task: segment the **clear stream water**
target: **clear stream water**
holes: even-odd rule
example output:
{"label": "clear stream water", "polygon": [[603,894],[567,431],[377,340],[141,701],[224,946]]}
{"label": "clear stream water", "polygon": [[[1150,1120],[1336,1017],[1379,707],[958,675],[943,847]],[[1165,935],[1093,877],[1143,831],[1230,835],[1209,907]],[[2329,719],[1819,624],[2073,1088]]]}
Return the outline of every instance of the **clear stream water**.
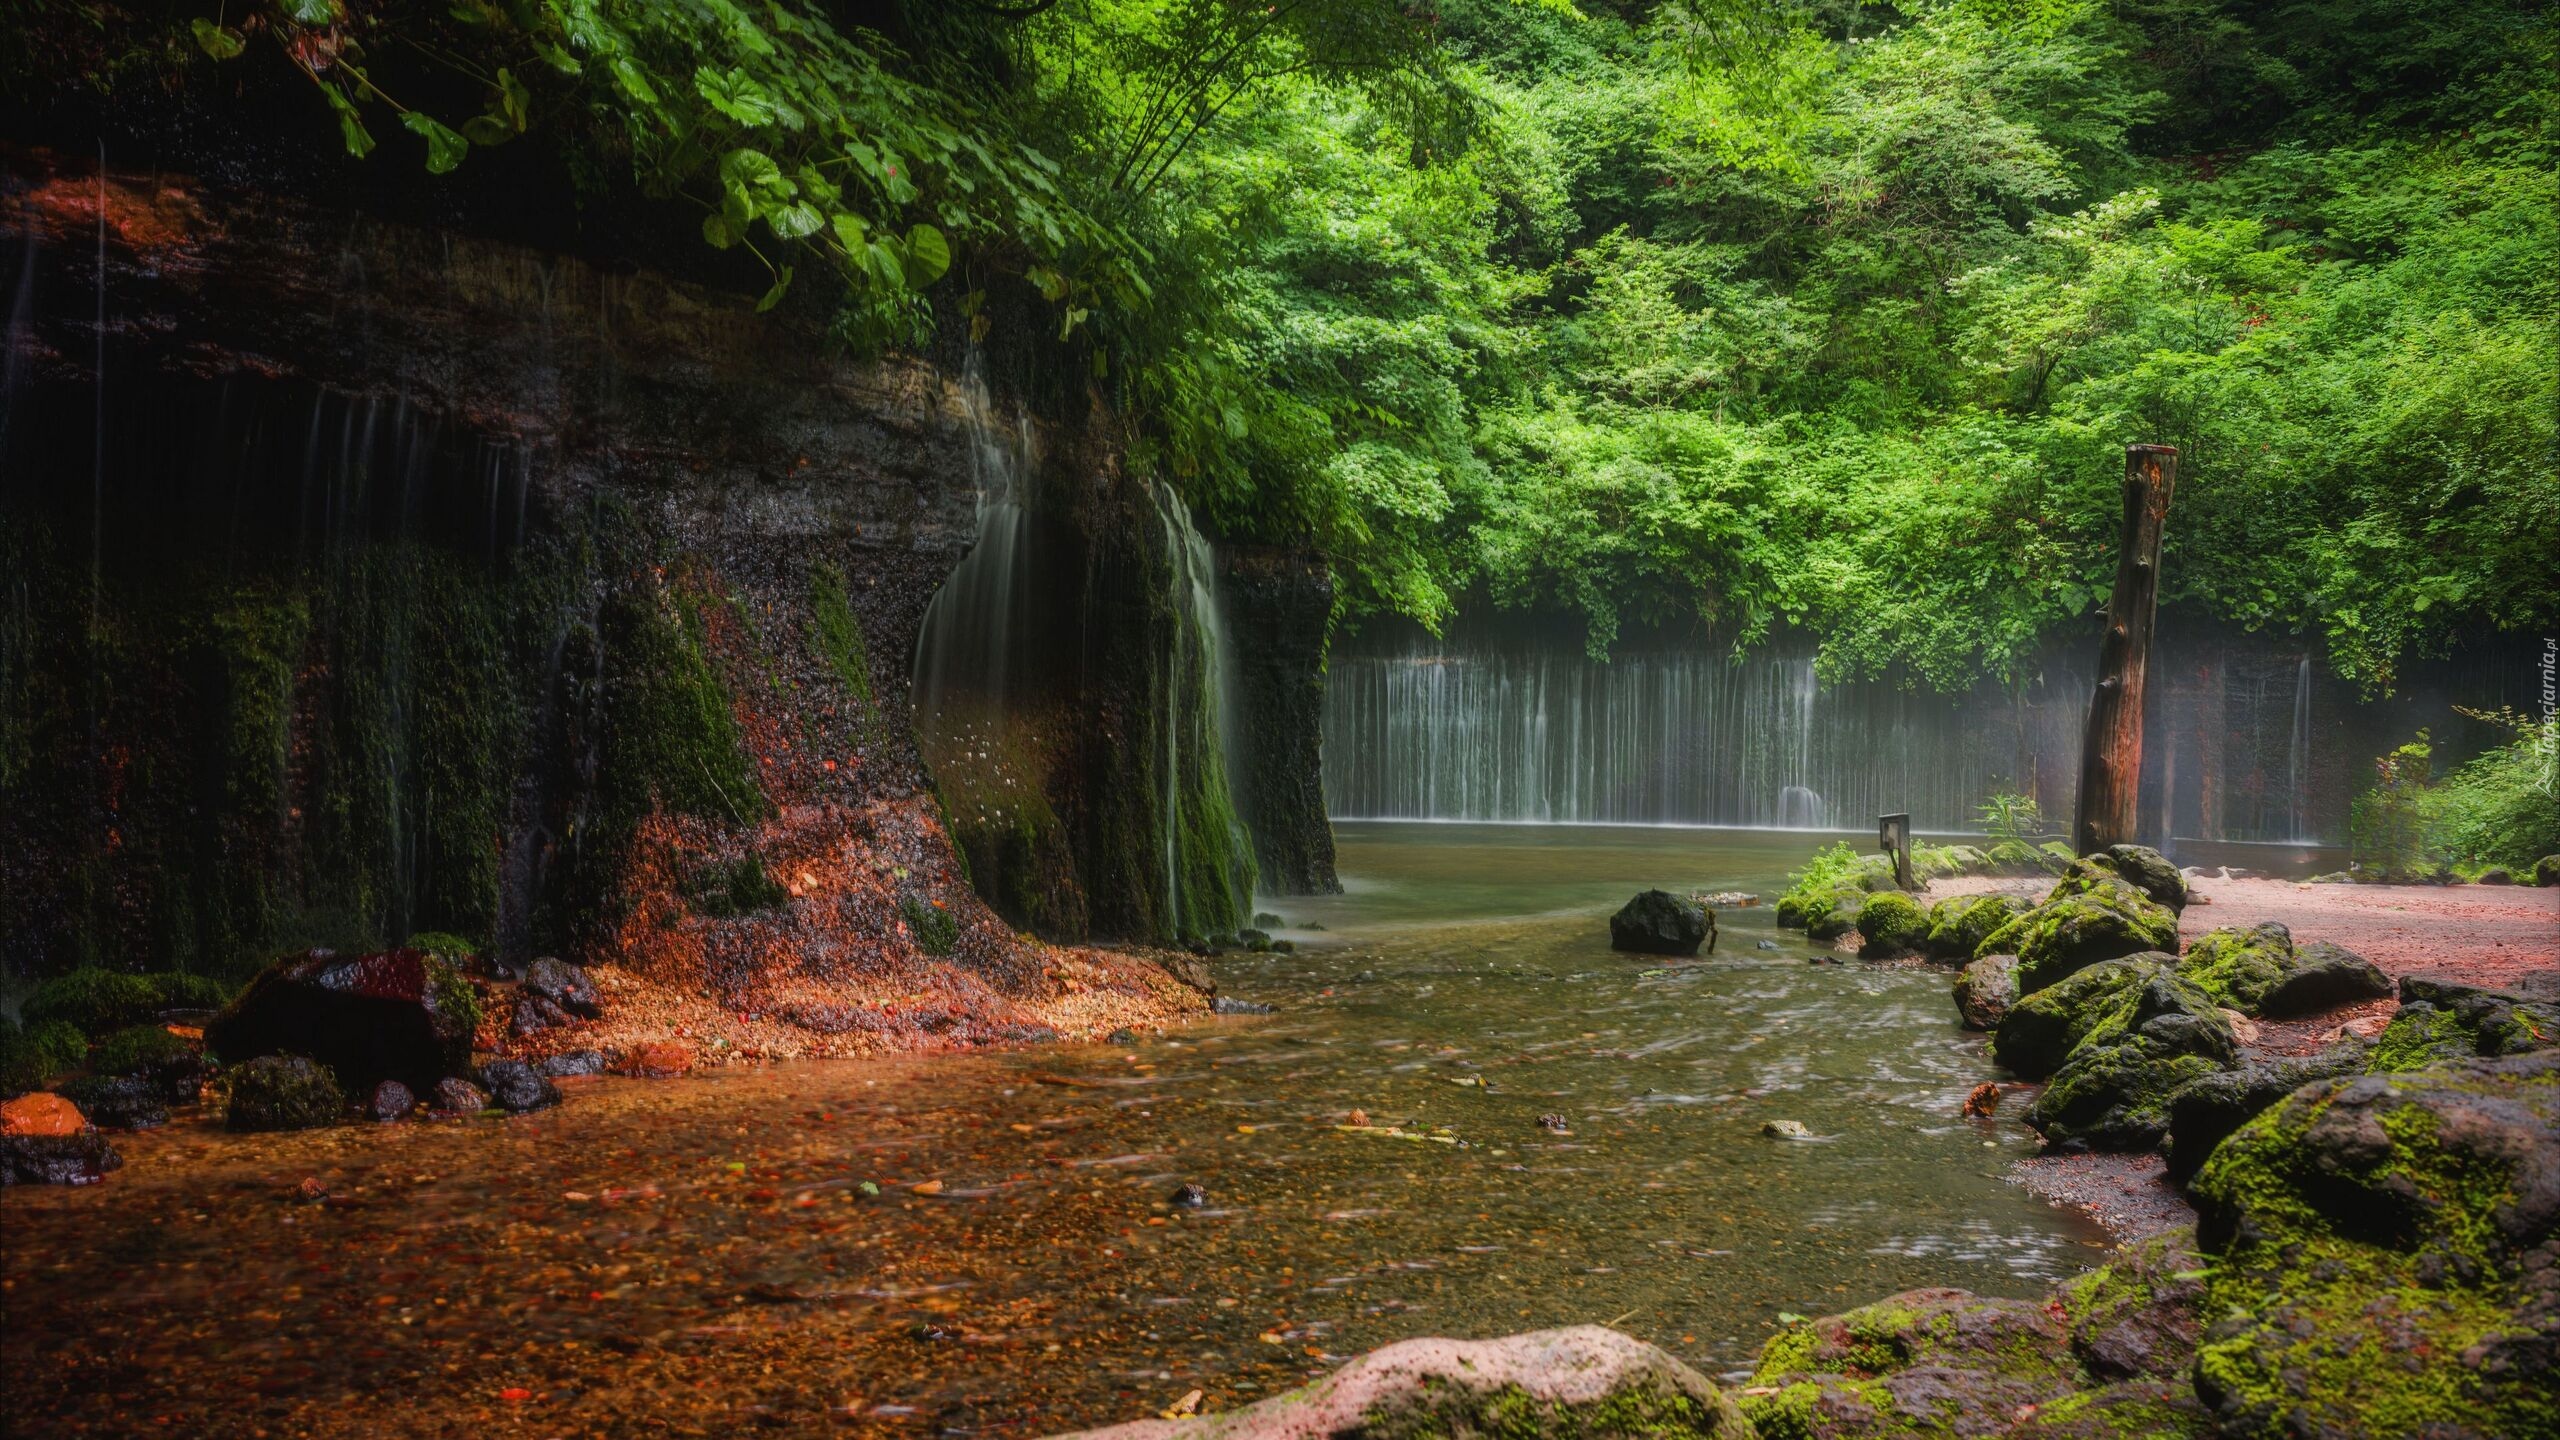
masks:
{"label": "clear stream water", "polygon": [[[2024,1296],[2092,1261],[2102,1236],[2002,1178],[2033,1141],[2016,1123],[1958,1120],[1961,1097],[1990,1071],[1980,1041],[1957,1028],[1943,970],[1819,964],[1761,908],[1726,911],[1715,957],[1664,963],[1610,953],[1604,915],[1640,886],[1775,892],[1818,836],[1715,830],[1344,824],[1345,896],[1278,903],[1306,949],[1220,961],[1224,989],[1279,1005],[1276,1016],[1208,1021],[1136,1045],[742,1069],[674,1083],[583,1081],[563,1108],[517,1119],[231,1138],[199,1118],[124,1142],[129,1165],[100,1188],[6,1195],[6,1413],[29,1433],[248,1435],[1042,1433],[1148,1415],[1198,1387],[1213,1407],[1252,1401],[1393,1339],[1609,1322],[1719,1373],[1744,1364],[1785,1312],[1820,1313],[1927,1283]],[[1334,1129],[1355,1106],[1378,1127],[1447,1128],[1457,1146]],[[1765,1138],[1770,1119],[1800,1120],[1814,1140]],[[1205,1209],[1166,1203],[1183,1182],[1206,1187]]]}

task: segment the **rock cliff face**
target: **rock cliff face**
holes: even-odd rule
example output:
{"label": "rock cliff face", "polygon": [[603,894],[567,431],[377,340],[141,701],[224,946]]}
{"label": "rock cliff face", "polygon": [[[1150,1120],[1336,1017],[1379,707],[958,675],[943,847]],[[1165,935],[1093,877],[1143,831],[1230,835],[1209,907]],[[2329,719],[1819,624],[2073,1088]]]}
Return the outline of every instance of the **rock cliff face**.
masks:
{"label": "rock cliff face", "polygon": [[1299,552],[1234,546],[1223,553],[1222,591],[1229,613],[1241,773],[1230,779],[1259,860],[1263,891],[1279,895],[1339,893],[1333,840],[1322,791],[1325,665],[1336,586],[1321,559]]}
{"label": "rock cliff face", "polygon": [[[994,972],[1040,968],[972,892],[919,754],[908,702],[918,632],[938,590],[979,538],[981,412],[956,372],[917,360],[841,361],[809,329],[694,285],[484,240],[144,175],[74,173],[19,156],[0,196],[12,296],[0,444],[0,795],[0,953],[26,969],[80,962],[235,970],[307,943],[378,949],[420,931],[457,931],[511,964],[547,950],[608,958],[758,1012],[783,1013],[832,975],[945,957]],[[1107,769],[1111,747],[1089,737],[1062,746],[1061,792],[1081,800],[1052,860],[1077,909],[1026,918],[1055,934],[1173,935],[1153,880],[1182,821]],[[1092,525],[1084,628],[1166,610],[1156,496],[1120,472],[1108,423],[1082,413],[1031,420],[1057,484]],[[1043,716],[1044,736],[1146,729],[1155,650],[1087,658],[1078,697],[1131,712],[1098,727],[1091,712]]]}

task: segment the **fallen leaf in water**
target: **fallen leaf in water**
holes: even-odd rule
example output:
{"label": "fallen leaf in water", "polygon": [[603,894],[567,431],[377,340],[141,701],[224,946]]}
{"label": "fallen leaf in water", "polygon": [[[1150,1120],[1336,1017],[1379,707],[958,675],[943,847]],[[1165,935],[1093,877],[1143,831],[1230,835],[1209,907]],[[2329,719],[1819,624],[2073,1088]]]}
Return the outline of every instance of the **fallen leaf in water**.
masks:
{"label": "fallen leaf in water", "polygon": [[938,1195],[944,1190],[944,1183],[939,1179],[918,1183],[910,1187],[912,1193],[924,1196]]}
{"label": "fallen leaf in water", "polygon": [[1347,1121],[1348,1125],[1353,1128],[1367,1128],[1371,1122],[1364,1109],[1355,1108],[1348,1114]]}
{"label": "fallen leaf in water", "polygon": [[594,1198],[586,1192],[572,1190],[564,1193],[563,1198],[568,1201],[575,1202],[585,1202]]}
{"label": "fallen leaf in water", "polygon": [[1274,1331],[1264,1331],[1259,1334],[1258,1339],[1263,1343],[1273,1345],[1282,1345],[1286,1343],[1285,1337]]}
{"label": "fallen leaf in water", "polygon": [[1203,1390],[1193,1389],[1171,1405],[1159,1413],[1160,1418],[1167,1420],[1178,1419],[1197,1413],[1203,1398]]}
{"label": "fallen leaf in water", "polygon": [[508,1387],[499,1391],[499,1399],[510,1404],[520,1404],[532,1398],[532,1392],[528,1389],[520,1387]]}

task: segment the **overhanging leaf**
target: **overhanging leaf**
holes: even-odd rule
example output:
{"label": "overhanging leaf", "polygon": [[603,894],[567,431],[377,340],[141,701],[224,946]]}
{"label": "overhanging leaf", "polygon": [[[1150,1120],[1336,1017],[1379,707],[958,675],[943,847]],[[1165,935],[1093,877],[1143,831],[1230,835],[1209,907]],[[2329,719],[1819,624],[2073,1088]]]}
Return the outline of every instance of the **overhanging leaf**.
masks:
{"label": "overhanging leaf", "polygon": [[919,224],[910,228],[906,237],[905,276],[910,287],[920,289],[932,283],[949,269],[950,253],[947,241],[942,232],[930,225]]}
{"label": "overhanging leaf", "polygon": [[196,17],[191,23],[192,32],[200,48],[213,59],[219,61],[233,59],[243,52],[245,42],[238,32],[202,17]]}
{"label": "overhanging leaf", "polygon": [[402,125],[425,140],[428,148],[427,168],[430,174],[444,174],[456,169],[468,151],[469,143],[463,135],[421,111],[412,110],[402,114]]}

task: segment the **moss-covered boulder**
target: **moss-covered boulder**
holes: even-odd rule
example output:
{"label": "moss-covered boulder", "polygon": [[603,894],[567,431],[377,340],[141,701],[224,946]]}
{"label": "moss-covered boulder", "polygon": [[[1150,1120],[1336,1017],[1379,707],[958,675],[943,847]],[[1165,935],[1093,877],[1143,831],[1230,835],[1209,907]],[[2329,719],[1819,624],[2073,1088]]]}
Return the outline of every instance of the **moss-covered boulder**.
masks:
{"label": "moss-covered boulder", "polygon": [[1708,1379],[1652,1345],[1597,1326],[1579,1326],[1478,1342],[1430,1338],[1400,1342],[1362,1356],[1312,1384],[1238,1411],[1118,1425],[1059,1440],[1309,1440],[1313,1437],[1358,1436],[1365,1440],[1530,1440],[1754,1440],[1752,1428],[1734,1404]]}
{"label": "moss-covered boulder", "polygon": [[2548,1440],[2559,1433],[2560,1353],[2560,1051],[2459,1062],[2408,1075],[2374,1075],[2303,1088],[2244,1126],[2219,1145],[2196,1179],[2202,1246],[2214,1256],[2205,1312],[2211,1318],[2193,1375],[2223,1434],[2244,1439],[2336,1435],[2388,1440]]}
{"label": "moss-covered boulder", "polygon": [[1802,922],[1810,938],[1821,940],[1837,939],[1854,929],[1869,892],[1855,887],[1844,885],[1804,904],[1802,911]]}
{"label": "moss-covered boulder", "polygon": [[2363,1041],[2350,1038],[2339,1041],[2318,1054],[2251,1063],[2199,1080],[2179,1092],[2171,1101],[2167,1152],[2169,1176],[2183,1184],[2201,1168],[2218,1144],[2246,1122],[2305,1085],[2356,1075],[2364,1071],[2369,1047]]}
{"label": "moss-covered boulder", "polygon": [[1993,1044],[1994,1057],[2021,1078],[2040,1081],[2059,1069],[2075,1048],[2104,1022],[2120,1022],[2142,986],[2173,967],[2172,957],[2154,952],[2100,963],[2077,972],[2048,987],[2014,999],[1996,1026]]}
{"label": "moss-covered boulder", "polygon": [[1911,897],[1896,890],[1868,894],[1857,913],[1857,928],[1861,937],[1860,955],[1866,958],[1882,958],[1916,953],[1925,945],[1930,929],[1929,915]]}
{"label": "moss-covered boulder", "polygon": [[2403,976],[2398,985],[2401,1006],[2375,1041],[2368,1068],[2389,1073],[2415,1071],[2442,1060],[2524,1054],[2560,1045],[2560,974],[2544,972],[2523,978],[2514,989],[2499,990],[2431,977]]}
{"label": "moss-covered boulder", "polygon": [[2031,876],[2045,873],[2048,868],[2036,849],[2021,840],[2005,839],[1994,844],[1984,854],[1982,873],[2006,876]]}
{"label": "moss-covered boulder", "polygon": [[1852,1438],[1993,1435],[2022,1411],[2071,1395],[2083,1382],[2058,1307],[2031,1301],[1984,1298],[1956,1289],[1923,1289],[1794,1326],[1768,1341],[1741,1401],[1761,1440],[1848,1440]]}
{"label": "moss-covered boulder", "polygon": [[2184,1377],[2173,1379],[2138,1379],[2072,1393],[2041,1407],[1996,1433],[2003,1440],[2204,1440],[2213,1435],[2212,1419]]}
{"label": "moss-covered boulder", "polygon": [[234,1066],[225,1074],[226,1127],[235,1132],[279,1131],[317,1128],[338,1122],[347,1108],[347,1099],[334,1075],[325,1067],[301,1056],[267,1055]]}
{"label": "moss-covered boulder", "polygon": [[2533,883],[2538,886],[2549,887],[2560,886],[2560,854],[2542,856],[2536,861],[2532,869]]}
{"label": "moss-covered boulder", "polygon": [[1953,987],[1954,998],[1964,1024],[1971,1029],[1989,1031],[1998,1027],[2017,998],[2015,974],[2017,962],[2014,956],[1990,955],[1975,960],[1965,966]]}
{"label": "moss-covered boulder", "polygon": [[2036,847],[2035,853],[2040,863],[2048,872],[2058,875],[2066,872],[2073,863],[2079,858],[2069,845],[2061,841],[2046,841]]}
{"label": "moss-covered boulder", "polygon": [[2031,993],[2091,964],[2148,951],[2174,952],[2178,942],[2177,915],[2117,877],[2092,877],[2082,889],[2073,880],[2057,886],[2052,897],[2008,922],[1985,939],[1978,953],[2014,953],[2020,958],[2019,981],[2021,993]]}
{"label": "moss-covered boulder", "polygon": [[2093,1377],[2108,1380],[2184,1378],[2191,1364],[2199,1336],[2199,1312],[2203,1297],[2203,1263],[2192,1228],[2179,1228],[2129,1242],[2111,1255],[2107,1263],[2064,1284],[2058,1292],[2074,1353]]}
{"label": "moss-covered boulder", "polygon": [[2323,941],[2297,948],[2288,928],[2268,921],[2247,930],[2228,928],[2214,930],[2192,942],[2179,965],[2182,976],[2216,997],[2222,1005],[2248,1015],[2284,1019],[2390,995],[2390,981],[2376,965],[2332,943]]}
{"label": "moss-covered boulder", "polygon": [[2128,1003],[2118,1001],[2076,1045],[2031,1106],[2025,1119],[2051,1145],[2067,1149],[2138,1151],[2155,1147],[2168,1132],[2170,1101],[2188,1085],[2234,1066],[2240,1053],[2230,1023],[2210,997],[2169,972],[2149,975]]}
{"label": "moss-covered boulder", "polygon": [[2261,1000],[2295,969],[2295,946],[2288,927],[2269,921],[2246,930],[2221,927],[2193,940],[2179,964],[2181,976],[2214,997],[2220,1004],[2248,1015],[2258,1015]]}
{"label": "moss-covered boulder", "polygon": [[2121,878],[2146,894],[2149,898],[2175,912],[2182,912],[2189,900],[2189,889],[2184,875],[2178,867],[2153,848],[2119,843],[2108,848],[2101,856]]}
{"label": "moss-covered boulder", "polygon": [[1938,901],[1929,911],[1927,933],[1920,948],[1930,957],[1962,963],[1975,957],[1981,950],[1983,941],[2014,917],[2018,909],[2008,897],[1998,895],[1954,896]]}
{"label": "moss-covered boulder", "polygon": [[89,1046],[78,1028],[62,1020],[35,1021],[23,1026],[0,1017],[0,1099],[40,1089],[51,1078],[79,1067]]}
{"label": "moss-covered boulder", "polygon": [[384,1079],[397,1079],[416,1093],[428,1092],[445,1075],[468,1071],[472,1041],[482,1014],[476,990],[456,968],[426,952],[407,949],[346,957],[317,949],[265,969],[204,1031],[207,1048],[226,1063],[279,1053],[309,1056],[327,1066],[350,1094],[367,1094]]}

